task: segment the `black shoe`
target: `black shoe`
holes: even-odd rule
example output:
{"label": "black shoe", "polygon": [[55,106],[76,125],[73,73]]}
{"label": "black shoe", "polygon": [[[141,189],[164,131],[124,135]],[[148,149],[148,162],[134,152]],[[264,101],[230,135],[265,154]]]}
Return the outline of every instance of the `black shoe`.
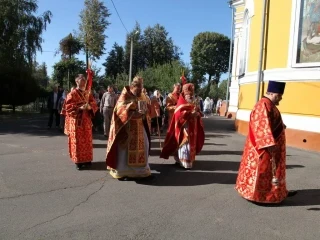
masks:
{"label": "black shoe", "polygon": [[287,197],[291,197],[296,195],[298,192],[295,190],[291,191],[289,191]]}
{"label": "black shoe", "polygon": [[92,162],[85,162],[83,163],[82,164],[82,165],[87,166],[93,165],[92,164]]}
{"label": "black shoe", "polygon": [[130,179],[127,177],[121,177],[123,178],[118,178],[119,181],[128,181]]}
{"label": "black shoe", "polygon": [[77,170],[81,170],[83,166],[83,164],[76,164],[76,168]]}

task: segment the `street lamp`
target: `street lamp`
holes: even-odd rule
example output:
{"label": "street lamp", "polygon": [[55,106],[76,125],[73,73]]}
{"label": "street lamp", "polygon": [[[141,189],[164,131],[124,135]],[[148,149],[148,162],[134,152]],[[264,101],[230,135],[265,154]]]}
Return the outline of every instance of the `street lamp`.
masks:
{"label": "street lamp", "polygon": [[134,32],[130,38],[131,42],[130,56],[130,60],[129,75],[129,86],[131,85],[132,73],[132,63],[133,47],[133,37],[139,33],[138,29],[135,33]]}

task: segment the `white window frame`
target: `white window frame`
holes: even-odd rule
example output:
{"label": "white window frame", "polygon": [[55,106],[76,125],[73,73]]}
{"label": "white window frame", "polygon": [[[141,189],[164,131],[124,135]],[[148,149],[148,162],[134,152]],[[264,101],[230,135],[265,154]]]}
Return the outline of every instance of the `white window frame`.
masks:
{"label": "white window frame", "polygon": [[[250,34],[250,28],[251,20],[250,15],[248,9],[246,9],[244,13],[243,21],[243,25],[241,33],[241,47],[240,51],[241,51],[239,62],[239,72],[239,76],[243,77],[246,74],[248,65],[249,50]],[[244,72],[240,72],[242,69],[243,71]]]}
{"label": "white window frame", "polygon": [[293,9],[292,13],[294,17],[292,24],[293,32],[293,38],[291,50],[290,48],[291,53],[289,56],[289,60],[291,57],[291,67],[294,68],[298,68],[315,67],[319,67],[320,65],[320,60],[319,62],[305,63],[297,63],[297,59],[298,51],[297,53],[298,47],[299,30],[300,22],[300,14],[302,1],[307,1],[305,0],[295,0],[291,3],[293,3],[292,9]]}

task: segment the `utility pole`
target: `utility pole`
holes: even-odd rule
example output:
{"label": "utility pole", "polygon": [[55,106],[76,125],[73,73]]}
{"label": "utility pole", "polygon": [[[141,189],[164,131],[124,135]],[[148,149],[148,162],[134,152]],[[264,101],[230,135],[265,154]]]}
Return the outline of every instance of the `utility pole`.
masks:
{"label": "utility pole", "polygon": [[132,75],[132,64],[133,48],[133,37],[137,34],[139,33],[138,29],[136,32],[132,34],[130,38],[131,42],[130,53],[130,58],[129,73],[129,86],[131,85]]}

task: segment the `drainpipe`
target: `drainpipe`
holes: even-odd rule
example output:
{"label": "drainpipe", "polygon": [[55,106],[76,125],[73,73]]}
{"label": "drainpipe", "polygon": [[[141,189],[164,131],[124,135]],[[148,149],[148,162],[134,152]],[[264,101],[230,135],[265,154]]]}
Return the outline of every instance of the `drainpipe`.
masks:
{"label": "drainpipe", "polygon": [[226,109],[225,116],[227,116],[229,105],[229,87],[232,75],[232,71],[231,67],[233,47],[234,29],[234,9],[232,5],[232,1],[229,2],[229,6],[231,9],[232,14],[231,15],[232,19],[231,20],[231,30],[230,47],[229,59],[228,74],[229,72],[227,84],[226,101]]}
{"label": "drainpipe", "polygon": [[265,27],[266,19],[267,11],[266,13],[268,0],[264,0],[263,12],[262,17],[262,25],[261,32],[260,51],[259,63],[258,76],[256,93],[256,102],[258,102],[260,98],[260,86],[262,79],[262,68],[264,52],[265,34]]}

